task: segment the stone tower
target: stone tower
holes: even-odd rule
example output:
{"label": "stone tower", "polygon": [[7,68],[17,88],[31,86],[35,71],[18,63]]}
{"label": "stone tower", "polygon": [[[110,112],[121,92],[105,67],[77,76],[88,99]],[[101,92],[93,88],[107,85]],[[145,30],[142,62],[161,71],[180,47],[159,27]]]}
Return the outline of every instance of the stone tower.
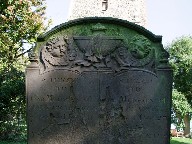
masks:
{"label": "stone tower", "polygon": [[112,17],[130,21],[142,26],[146,26],[146,8],[145,0],[71,0],[70,12],[69,13],[68,20],[72,20],[77,18],[90,17]]}

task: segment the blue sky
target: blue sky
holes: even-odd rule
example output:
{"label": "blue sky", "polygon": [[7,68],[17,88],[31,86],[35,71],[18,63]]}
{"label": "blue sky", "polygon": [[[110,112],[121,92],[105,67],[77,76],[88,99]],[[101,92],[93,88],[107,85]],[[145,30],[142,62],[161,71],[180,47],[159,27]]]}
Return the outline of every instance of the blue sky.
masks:
{"label": "blue sky", "polygon": [[[147,8],[147,29],[157,35],[162,35],[163,37],[163,44],[166,45],[176,38],[181,36],[184,35],[192,35],[192,0],[146,0]],[[51,27],[58,25],[67,21],[68,11],[69,13],[70,0],[46,0],[47,4],[47,17],[52,19],[53,20],[53,24]]]}

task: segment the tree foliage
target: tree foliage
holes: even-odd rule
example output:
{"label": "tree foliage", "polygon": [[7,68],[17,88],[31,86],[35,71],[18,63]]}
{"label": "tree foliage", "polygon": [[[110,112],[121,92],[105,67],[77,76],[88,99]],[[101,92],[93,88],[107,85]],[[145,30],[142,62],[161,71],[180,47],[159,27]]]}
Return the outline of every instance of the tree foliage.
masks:
{"label": "tree foliage", "polygon": [[190,131],[190,116],[192,108],[192,37],[188,36],[184,36],[177,39],[170,44],[167,48],[170,54],[170,63],[172,66],[174,71],[173,84],[174,89],[173,92],[173,108],[176,113],[177,116],[180,120],[180,122],[182,118],[185,124],[184,131],[184,135],[189,135]]}
{"label": "tree foliage", "polygon": [[191,106],[188,102],[185,96],[185,95],[180,92],[179,92],[175,89],[173,89],[173,95],[172,93],[173,103],[172,101],[173,110],[177,113],[179,117],[183,117],[187,114],[186,113],[192,112],[192,110]]}
{"label": "tree foliage", "polygon": [[26,104],[25,99],[25,91],[24,74],[22,71],[12,67],[10,71],[8,71],[5,69],[0,72],[0,115],[1,113],[0,122],[0,139],[12,139],[17,136],[23,132],[23,130],[21,126],[21,121],[23,125],[24,123],[25,125],[25,108]]}
{"label": "tree foliage", "polygon": [[3,0],[5,1],[1,1],[0,6],[0,55],[0,62],[6,63],[5,62],[11,63],[18,59],[21,56],[30,51],[31,47],[27,48],[26,44],[32,44],[36,41],[36,37],[46,29],[47,27],[44,23],[44,22],[46,18],[44,14],[45,14],[45,5],[44,0]]}
{"label": "tree foliage", "polygon": [[184,94],[190,104],[192,105],[192,37],[188,36],[184,36],[186,37],[182,37],[174,41],[173,42],[168,48],[170,55],[170,62],[174,70],[174,88],[175,88],[180,92]]}
{"label": "tree foliage", "polygon": [[37,36],[39,35],[47,29],[49,25],[49,21],[46,22],[45,12],[46,8],[45,0],[1,0],[0,3],[0,116],[0,139],[8,139],[19,138],[19,135],[26,135],[25,109],[25,95],[24,68],[26,65],[27,59],[25,54],[31,50],[36,41]]}

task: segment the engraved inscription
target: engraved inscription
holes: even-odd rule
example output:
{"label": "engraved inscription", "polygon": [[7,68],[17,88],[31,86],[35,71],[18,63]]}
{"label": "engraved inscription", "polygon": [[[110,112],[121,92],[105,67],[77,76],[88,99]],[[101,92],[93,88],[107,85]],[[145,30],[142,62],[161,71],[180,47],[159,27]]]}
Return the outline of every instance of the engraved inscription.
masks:
{"label": "engraved inscription", "polygon": [[[74,134],[74,127],[81,135],[81,140],[85,139],[87,135],[93,134],[100,143],[112,143],[115,141],[118,143],[131,143],[135,144],[154,143],[158,139],[165,139],[165,131],[162,126],[166,128],[168,116],[163,106],[167,103],[164,97],[155,97],[156,85],[158,79],[156,74],[145,70],[133,69],[129,70],[125,70],[115,73],[112,71],[105,71],[103,72],[99,71],[91,72],[89,71],[81,73],[81,75],[66,70],[63,74],[63,70],[51,71],[43,74],[39,77],[41,88],[42,89],[46,87],[43,91],[39,90],[36,94],[29,95],[30,102],[28,108],[29,116],[28,114],[29,123],[29,127],[33,130],[29,131],[31,138],[42,140],[50,135],[54,137],[50,138],[59,143],[67,142],[67,137]],[[85,141],[89,143],[93,140],[91,135],[89,139]],[[43,121],[37,124],[33,122]],[[57,137],[59,133],[62,137]],[[154,134],[153,131],[159,131]]]}
{"label": "engraved inscription", "polygon": [[38,79],[39,79],[39,85],[40,85],[39,89],[36,89],[36,93],[34,94],[33,92],[29,93],[28,98],[28,110],[29,116],[28,114],[29,126],[29,134],[31,138],[38,139],[43,139],[43,137],[47,137],[52,131],[56,131],[58,127],[65,129],[66,129],[66,125],[69,125],[71,120],[71,114],[74,109],[73,100],[74,102],[74,97],[72,89],[72,84],[77,75],[75,72],[65,71],[65,73],[62,72],[64,71],[51,71],[40,75]]}

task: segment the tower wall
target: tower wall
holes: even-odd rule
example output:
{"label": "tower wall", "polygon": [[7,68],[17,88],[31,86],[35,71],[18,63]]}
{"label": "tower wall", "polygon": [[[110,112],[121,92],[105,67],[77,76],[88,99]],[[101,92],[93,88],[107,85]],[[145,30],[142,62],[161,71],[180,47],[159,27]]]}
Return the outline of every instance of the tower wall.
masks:
{"label": "tower wall", "polygon": [[72,0],[71,3],[70,11],[69,13],[68,20],[72,20],[77,18],[90,17],[110,17],[117,18],[130,21],[131,22],[133,22],[142,26],[146,26],[146,9],[145,0]]}

